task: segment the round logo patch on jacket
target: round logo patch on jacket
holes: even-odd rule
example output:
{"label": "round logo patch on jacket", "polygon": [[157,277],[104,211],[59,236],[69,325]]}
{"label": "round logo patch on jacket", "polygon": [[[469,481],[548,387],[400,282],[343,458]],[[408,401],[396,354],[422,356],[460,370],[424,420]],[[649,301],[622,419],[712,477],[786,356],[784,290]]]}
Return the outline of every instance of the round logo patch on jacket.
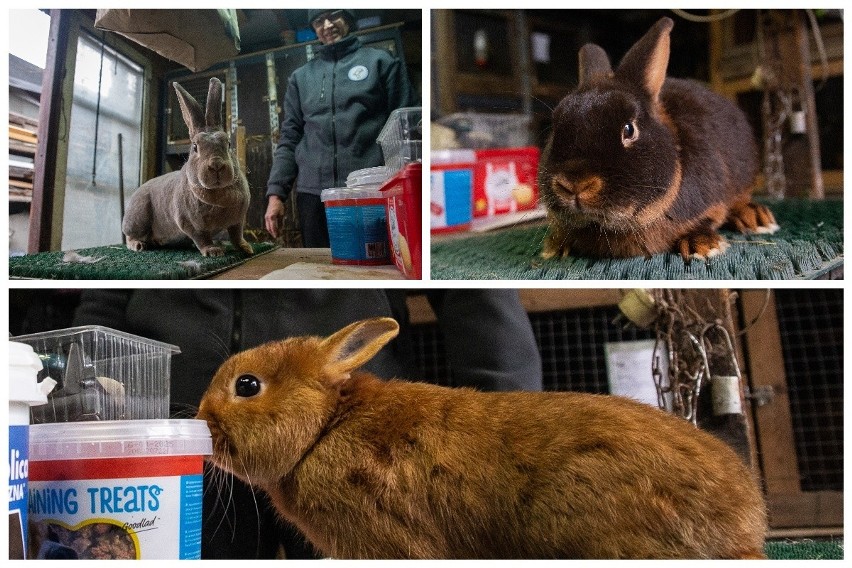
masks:
{"label": "round logo patch on jacket", "polygon": [[368,69],[363,65],[358,65],[351,68],[348,73],[348,78],[353,81],[361,81],[367,78],[369,74]]}

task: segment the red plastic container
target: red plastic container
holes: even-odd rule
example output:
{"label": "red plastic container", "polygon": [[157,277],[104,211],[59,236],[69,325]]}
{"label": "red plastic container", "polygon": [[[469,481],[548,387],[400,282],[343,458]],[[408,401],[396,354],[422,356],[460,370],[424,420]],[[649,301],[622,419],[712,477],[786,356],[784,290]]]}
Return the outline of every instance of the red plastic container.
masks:
{"label": "red plastic container", "polygon": [[519,147],[517,148],[488,149],[476,150],[476,164],[473,181],[473,217],[479,218],[532,209],[536,207],[538,200],[537,172],[540,153],[538,147]]}
{"label": "red plastic container", "polygon": [[380,190],[388,198],[386,203],[389,240],[394,263],[407,279],[418,279],[422,278],[422,166],[419,162],[407,165],[383,185]]}

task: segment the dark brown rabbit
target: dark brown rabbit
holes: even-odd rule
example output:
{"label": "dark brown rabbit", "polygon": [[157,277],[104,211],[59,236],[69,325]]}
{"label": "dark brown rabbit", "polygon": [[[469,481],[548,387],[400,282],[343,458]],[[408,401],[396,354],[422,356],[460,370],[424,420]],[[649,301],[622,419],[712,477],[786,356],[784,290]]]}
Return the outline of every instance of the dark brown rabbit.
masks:
{"label": "dark brown rabbit", "polygon": [[156,246],[171,245],[190,239],[204,256],[220,256],[225,253],[220,246],[215,245],[213,239],[219,232],[226,230],[233,245],[249,255],[254,254],[251,245],[244,239],[243,230],[250,196],[248,183],[231,148],[228,134],[223,130],[222,113],[222,85],[219,79],[211,77],[205,110],[179,83],[174,83],[183,118],[189,128],[190,148],[188,159],[181,169],[149,180],[137,189],[130,198],[122,225],[129,250],[140,251]]}
{"label": "dark brown rabbit", "polygon": [[385,381],[357,370],[398,333],[397,322],[386,317],[354,323],[327,338],[303,337],[271,343],[233,356],[220,367],[202,401],[198,417],[208,422],[213,438],[213,463],[268,493],[280,516],[294,523],[323,554],[340,558],[762,558],[767,515],[761,492],[749,469],[727,445],[685,421],[647,405],[612,396],[548,392],[489,393],[395,380]]}
{"label": "dark brown rabbit", "polygon": [[614,73],[605,50],[594,44],[584,45],[579,54],[579,87],[560,102],[553,112],[553,130],[542,156],[539,181],[550,224],[541,255],[546,258],[571,254],[596,257],[648,256],[665,251],[679,252],[685,258],[709,258],[725,251],[729,243],[716,231],[725,224],[743,233],[771,233],[778,229],[772,214],[765,206],[752,202],[751,193],[758,168],[757,148],[748,120],[736,105],[696,81],[666,78],[673,20],[663,17],[627,53]]}

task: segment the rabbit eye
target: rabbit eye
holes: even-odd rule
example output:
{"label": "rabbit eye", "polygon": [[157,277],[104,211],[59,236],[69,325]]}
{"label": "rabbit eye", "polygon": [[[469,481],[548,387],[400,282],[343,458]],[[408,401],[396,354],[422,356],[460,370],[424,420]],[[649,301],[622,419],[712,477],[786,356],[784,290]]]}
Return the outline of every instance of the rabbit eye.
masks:
{"label": "rabbit eye", "polygon": [[191,147],[191,151],[194,153],[198,151],[197,144],[195,143],[193,143]]}
{"label": "rabbit eye", "polygon": [[256,396],[260,391],[261,387],[261,383],[259,379],[252,375],[242,375],[236,379],[235,388],[235,392],[237,396],[246,398]]}
{"label": "rabbit eye", "polygon": [[622,143],[626,145],[631,142],[634,141],[637,135],[637,130],[635,126],[633,121],[625,123],[622,127],[621,135]]}

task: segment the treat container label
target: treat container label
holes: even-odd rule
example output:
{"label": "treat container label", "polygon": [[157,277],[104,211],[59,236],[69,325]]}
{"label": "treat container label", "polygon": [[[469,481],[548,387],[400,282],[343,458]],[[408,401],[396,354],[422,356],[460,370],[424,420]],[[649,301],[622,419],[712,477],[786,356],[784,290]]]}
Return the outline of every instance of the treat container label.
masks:
{"label": "treat container label", "polygon": [[537,174],[539,158],[539,150],[535,147],[524,147],[520,148],[509,148],[476,150],[476,163],[473,180],[473,214],[474,218],[487,217],[533,209],[537,206],[539,193],[537,182]]}
{"label": "treat container label", "polygon": [[421,197],[422,193],[422,165],[417,163],[407,165],[382,186],[381,190],[387,198],[387,212],[389,240],[391,244],[393,262],[407,279],[420,279],[422,275],[421,261],[422,257],[421,215],[422,209]]}
{"label": "treat container label", "polygon": [[[449,232],[465,230],[470,228],[473,216],[473,200],[472,196],[474,163],[472,159],[469,163],[448,161],[444,162],[436,162],[433,155],[430,177],[430,231],[434,233]],[[448,159],[452,158],[451,151],[444,151],[448,155]],[[473,151],[467,151],[472,155]]]}
{"label": "treat container label", "polygon": [[385,201],[381,196],[355,199],[336,199],[324,201],[333,264],[364,265],[383,265],[391,263],[388,247],[387,225]]}
{"label": "treat container label", "polygon": [[[212,450],[206,423],[196,420],[142,420],[91,423],[35,425],[31,427],[30,440],[32,450],[29,482],[30,552],[33,559],[199,559],[201,551],[203,460]],[[57,436],[56,426],[65,426],[68,432]],[[75,438],[73,432],[82,428],[83,432]]]}

